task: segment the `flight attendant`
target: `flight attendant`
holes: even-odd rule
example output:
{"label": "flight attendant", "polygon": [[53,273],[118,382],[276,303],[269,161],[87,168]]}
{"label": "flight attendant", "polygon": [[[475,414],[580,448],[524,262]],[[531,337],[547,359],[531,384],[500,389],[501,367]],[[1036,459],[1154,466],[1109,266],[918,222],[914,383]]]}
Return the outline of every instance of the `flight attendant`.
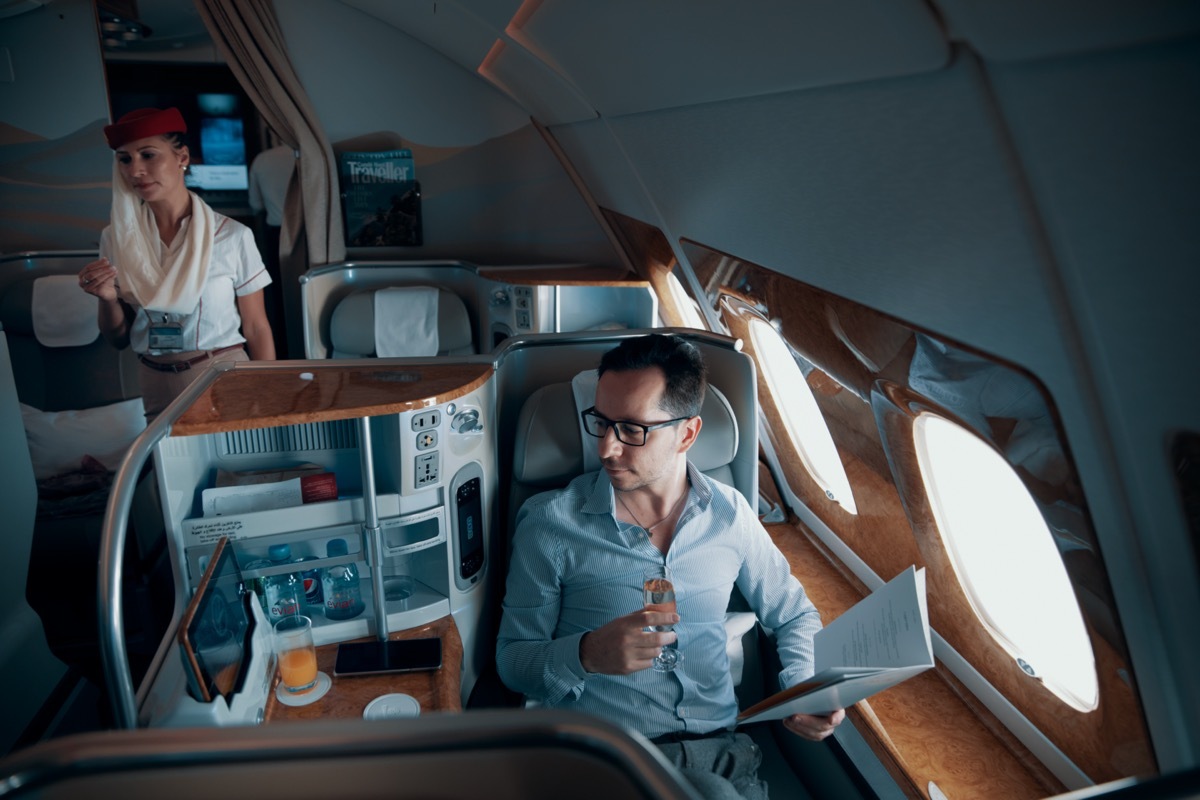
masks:
{"label": "flight attendant", "polygon": [[131,345],[140,360],[139,378],[147,420],[153,419],[210,364],[217,361],[274,360],[276,356],[271,328],[264,308],[263,289],[272,282],[248,228],[216,212],[184,185],[191,155],[183,137],[188,128],[177,108],[146,108],[130,112],[103,130],[115,154],[111,224],[102,231],[99,259],[88,264],[79,274],[80,287],[99,299],[98,321],[101,332],[119,350]]}

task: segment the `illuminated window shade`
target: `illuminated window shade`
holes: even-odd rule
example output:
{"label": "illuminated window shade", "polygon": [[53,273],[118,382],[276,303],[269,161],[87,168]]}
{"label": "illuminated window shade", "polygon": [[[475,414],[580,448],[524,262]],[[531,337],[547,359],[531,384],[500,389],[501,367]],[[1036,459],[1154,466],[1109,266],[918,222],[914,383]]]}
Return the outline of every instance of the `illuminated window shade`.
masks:
{"label": "illuminated window shade", "polygon": [[687,292],[674,273],[667,273],[667,279],[670,295],[683,317],[685,327],[707,330],[708,328],[704,321],[697,304]]}
{"label": "illuminated window shade", "polygon": [[987,630],[1027,673],[1040,679],[1056,695],[1080,711],[1091,711],[1097,707],[1098,687],[1094,656],[1081,613],[1054,539],[1032,497],[1010,465],[980,437],[957,424],[932,414],[921,414],[915,422],[914,433],[918,461],[934,516],[957,576],[973,608]]}
{"label": "illuminated window shade", "polygon": [[850,484],[828,428],[814,396],[786,343],[771,325],[759,319],[749,319],[749,334],[768,388],[804,467],[826,495],[851,514],[857,513]]}

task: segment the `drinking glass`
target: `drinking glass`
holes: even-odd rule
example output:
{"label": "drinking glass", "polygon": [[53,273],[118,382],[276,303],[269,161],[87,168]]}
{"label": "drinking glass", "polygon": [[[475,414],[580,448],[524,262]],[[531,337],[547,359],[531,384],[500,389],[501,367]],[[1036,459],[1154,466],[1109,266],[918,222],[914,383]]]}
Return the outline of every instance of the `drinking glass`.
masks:
{"label": "drinking glass", "polygon": [[[643,590],[645,609],[655,611],[676,612],[676,594],[672,571],[665,565],[659,565],[645,570],[643,574]],[[653,669],[662,672],[672,672],[683,660],[683,654],[673,647],[664,645],[653,661]],[[661,632],[673,630],[673,625],[651,626],[652,631]]]}
{"label": "drinking glass", "polygon": [[288,693],[299,694],[309,691],[316,685],[318,672],[316,655],[310,618],[303,616],[288,616],[277,621],[274,626],[274,642],[282,684]]}

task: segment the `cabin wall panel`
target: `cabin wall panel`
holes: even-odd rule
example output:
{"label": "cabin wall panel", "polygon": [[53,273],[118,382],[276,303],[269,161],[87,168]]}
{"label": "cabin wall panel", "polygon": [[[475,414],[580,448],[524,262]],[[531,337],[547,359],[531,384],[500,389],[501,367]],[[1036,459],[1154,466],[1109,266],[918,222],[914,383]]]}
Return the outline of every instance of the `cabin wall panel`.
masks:
{"label": "cabin wall panel", "polygon": [[[500,92],[455,62],[377,18],[333,0],[278,4],[277,11],[295,66],[330,141],[336,142],[382,131],[393,131],[412,149],[422,192],[423,246],[402,248],[356,248],[349,253],[357,260],[461,258],[485,265],[536,263],[585,263],[607,265],[618,263],[614,249],[577,190],[531,124],[527,114]],[[328,47],[331,37],[354,46]]]}
{"label": "cabin wall panel", "polygon": [[[1088,57],[987,66],[1023,164],[1079,328],[1111,452],[1105,458],[1133,510],[1135,537],[1119,513],[1103,514],[1097,521],[1127,616],[1148,622],[1129,631],[1130,639],[1151,643],[1158,625],[1166,639],[1166,651],[1141,662],[1143,693],[1163,728],[1156,737],[1167,766],[1190,745],[1194,754],[1200,737],[1200,687],[1189,676],[1200,657],[1200,644],[1194,635],[1194,611],[1200,604],[1195,561],[1179,556],[1192,549],[1168,454],[1171,438],[1179,430],[1200,430],[1200,373],[1197,369],[1195,307],[1200,291],[1200,192],[1200,40],[1192,39],[1157,46],[1094,54]],[[1175,674],[1154,671],[1169,664],[1180,665]],[[1097,463],[1081,463],[1085,481]]]}
{"label": "cabin wall panel", "polygon": [[91,0],[59,0],[53,4],[4,19],[0,25],[0,47],[7,49],[12,68],[12,81],[0,82],[0,251],[97,249],[101,229],[107,224],[111,197],[112,156],[103,139],[102,128],[110,119],[94,9]]}
{"label": "cabin wall panel", "polygon": [[[1184,633],[1188,610],[1198,606],[1190,551],[1165,454],[1172,426],[1196,428],[1194,337],[1184,312],[1196,296],[1195,193],[1195,135],[1196,91],[1194,43],[1178,43],[1140,52],[1098,54],[1099,66],[1071,59],[983,67],[967,52],[941,73],[635,115],[606,121],[616,146],[592,145],[604,123],[575,138],[568,150],[582,174],[604,170],[614,149],[626,157],[648,199],[612,190],[599,203],[657,224],[673,242],[685,236],[754,261],[1018,364],[1041,379],[1056,402],[1108,561],[1119,568],[1112,578],[1124,618],[1146,620],[1128,631],[1146,698],[1161,768],[1188,761],[1195,749],[1198,689],[1177,670],[1198,660],[1196,640]],[[1118,469],[1108,441],[1115,437],[1128,467]],[[1168,652],[1159,644],[1160,618],[1174,641]],[[1169,390],[1147,398],[1145,388],[1165,383]],[[1132,517],[1124,485],[1138,494]],[[580,128],[555,133],[568,141]],[[604,159],[588,163],[590,146]],[[658,216],[641,216],[647,204]]]}
{"label": "cabin wall panel", "polygon": [[508,34],[573,83],[592,106],[608,117],[734,98],[924,72],[941,68],[947,61],[949,49],[936,18],[927,4],[914,0],[898,0],[884,4],[858,0],[829,3],[774,4],[766,14],[762,3],[690,2],[684,15],[676,4],[618,0],[590,4],[542,0],[508,26]]}
{"label": "cabin wall panel", "polygon": [[969,41],[973,49],[989,61],[1027,60],[1136,45],[1200,32],[1200,5],[1172,0],[1140,0],[1136,2],[1092,2],[1088,0],[1008,0],[1004,2],[980,3],[973,0],[933,0],[947,26],[956,37]]}
{"label": "cabin wall panel", "polygon": [[447,147],[467,147],[528,125],[528,115],[501,92],[421,42],[367,14],[333,0],[305,0],[301,2],[276,4],[276,12],[296,69],[331,142],[373,131],[396,130],[408,141]]}
{"label": "cabin wall panel", "polygon": [[643,178],[635,168],[623,147],[623,143],[614,135],[608,121],[602,119],[574,124],[550,127],[550,132],[599,206],[620,211],[624,215],[638,220],[650,222],[671,240],[671,233],[654,204],[655,198],[642,182]]}
{"label": "cabin wall panel", "polygon": [[1048,373],[1062,370],[1063,360],[1051,343],[1058,341],[1057,309],[1045,289],[1044,263],[1027,223],[1029,209],[1010,173],[1007,154],[993,127],[992,109],[982,97],[978,72],[968,59],[959,59],[950,69],[927,75],[624,117],[609,123],[671,233],[773,268],[884,312],[922,321],[924,325]]}

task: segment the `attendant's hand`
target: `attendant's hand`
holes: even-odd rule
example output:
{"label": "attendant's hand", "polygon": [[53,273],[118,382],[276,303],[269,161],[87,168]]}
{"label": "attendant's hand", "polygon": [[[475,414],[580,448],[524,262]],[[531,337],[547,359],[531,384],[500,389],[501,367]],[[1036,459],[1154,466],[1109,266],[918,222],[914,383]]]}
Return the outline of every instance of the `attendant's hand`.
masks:
{"label": "attendant's hand", "polygon": [[679,615],[673,612],[651,611],[643,609],[616,619],[599,628],[584,635],[580,643],[580,662],[589,673],[620,675],[629,674],[649,668],[662,647],[676,641],[677,635],[671,631],[660,633],[644,629],[655,626],[673,625],[679,621]]}
{"label": "attendant's hand", "polygon": [[796,714],[784,719],[782,724],[790,731],[806,739],[813,741],[822,741],[833,733],[835,729],[845,718],[845,712],[842,708],[823,716],[803,714]]}
{"label": "attendant's hand", "polygon": [[116,270],[107,259],[103,257],[86,265],[79,273],[79,283],[82,289],[104,301],[111,302],[117,301],[118,295],[116,284]]}

